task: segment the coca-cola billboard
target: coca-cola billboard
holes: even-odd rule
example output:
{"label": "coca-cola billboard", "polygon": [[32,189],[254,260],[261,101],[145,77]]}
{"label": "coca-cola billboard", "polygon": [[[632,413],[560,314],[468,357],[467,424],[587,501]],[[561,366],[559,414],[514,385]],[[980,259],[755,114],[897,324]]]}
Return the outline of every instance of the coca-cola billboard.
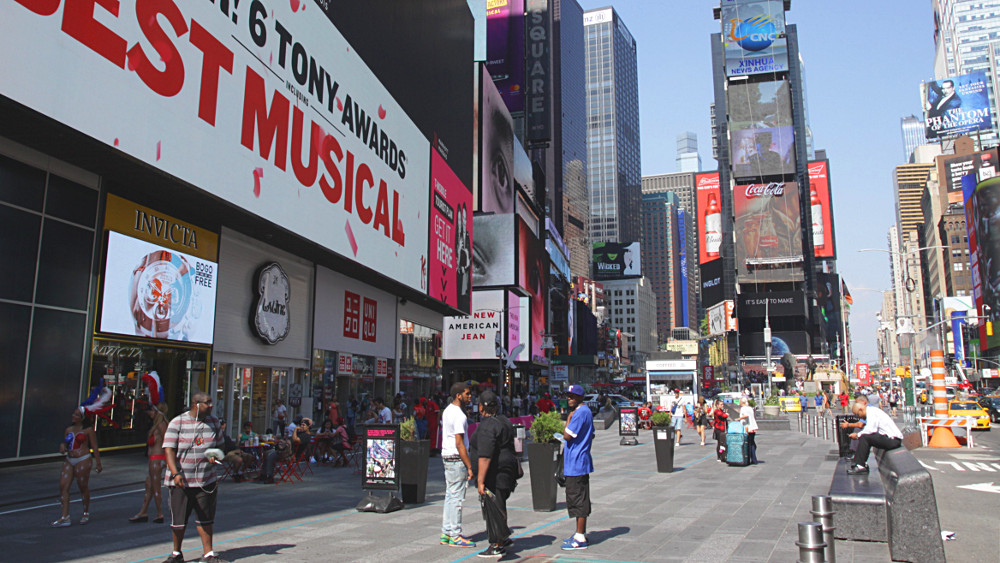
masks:
{"label": "coca-cola billboard", "polygon": [[803,279],[802,265],[803,257],[798,185],[794,182],[771,182],[754,184],[738,185],[734,188],[735,239],[738,276],[739,282],[765,282],[798,281]]}
{"label": "coca-cola billboard", "polygon": [[808,169],[810,188],[810,201],[811,209],[814,255],[818,258],[836,259],[835,236],[832,208],[832,199],[829,175],[829,160],[808,162]]}
{"label": "coca-cola billboard", "polygon": [[697,207],[699,219],[698,232],[699,265],[703,265],[720,257],[721,250],[722,234],[720,179],[718,172],[696,174],[696,189]]}

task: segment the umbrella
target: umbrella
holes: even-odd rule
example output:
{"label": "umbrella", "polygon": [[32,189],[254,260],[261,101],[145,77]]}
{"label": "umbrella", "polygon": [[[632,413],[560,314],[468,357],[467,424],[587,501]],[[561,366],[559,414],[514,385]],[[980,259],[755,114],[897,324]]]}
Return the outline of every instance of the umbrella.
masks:
{"label": "umbrella", "polygon": [[466,385],[473,386],[479,385],[479,382],[475,380],[472,379],[465,381]]}
{"label": "umbrella", "polygon": [[491,490],[486,489],[486,493],[480,496],[483,516],[486,523],[488,539],[492,545],[500,545],[511,536],[511,531],[508,526],[506,509],[500,505],[499,501]]}

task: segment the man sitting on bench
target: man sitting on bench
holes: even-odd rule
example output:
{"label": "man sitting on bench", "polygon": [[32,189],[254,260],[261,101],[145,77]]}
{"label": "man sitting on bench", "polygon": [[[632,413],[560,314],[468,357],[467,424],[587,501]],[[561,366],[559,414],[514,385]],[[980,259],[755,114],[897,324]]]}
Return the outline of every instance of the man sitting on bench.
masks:
{"label": "man sitting on bench", "polygon": [[[867,462],[871,447],[875,446],[885,450],[892,450],[901,446],[903,437],[902,433],[891,418],[879,408],[868,405],[868,401],[860,398],[853,405],[852,412],[864,421],[863,428],[858,432],[850,434],[850,438],[859,440],[852,465],[848,468],[847,473],[852,475],[867,474],[869,470]],[[861,423],[848,423],[841,423],[841,428],[860,427]]]}

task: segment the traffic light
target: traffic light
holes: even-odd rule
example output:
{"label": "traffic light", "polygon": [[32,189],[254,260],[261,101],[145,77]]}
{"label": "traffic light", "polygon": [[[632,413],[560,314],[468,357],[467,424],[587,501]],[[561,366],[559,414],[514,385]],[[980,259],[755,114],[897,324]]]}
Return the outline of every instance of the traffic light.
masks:
{"label": "traffic light", "polygon": [[993,326],[991,321],[986,321],[986,335],[989,336],[993,336]]}

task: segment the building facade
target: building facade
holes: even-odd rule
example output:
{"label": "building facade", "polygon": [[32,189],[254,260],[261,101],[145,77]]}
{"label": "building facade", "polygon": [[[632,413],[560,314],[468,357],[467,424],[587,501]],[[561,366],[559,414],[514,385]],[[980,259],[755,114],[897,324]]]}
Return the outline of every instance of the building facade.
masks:
{"label": "building facade", "polygon": [[924,121],[912,115],[901,118],[900,123],[901,132],[904,151],[904,157],[903,162],[912,163],[914,149],[918,146],[927,143]]}
{"label": "building facade", "polygon": [[[650,224],[646,217],[647,205],[647,197],[656,194],[673,193],[677,198],[677,208],[683,210],[684,228],[681,242],[684,248],[685,270],[687,293],[683,298],[687,300],[687,317],[682,321],[674,322],[672,326],[684,326],[697,330],[704,313],[700,299],[701,275],[699,264],[699,230],[702,226],[697,207],[696,178],[695,173],[681,172],[680,173],[642,176],[644,240],[655,240],[655,236],[647,238],[645,229],[649,228]],[[668,334],[661,333],[661,338],[667,338]]]}
{"label": "building facade", "polygon": [[702,168],[702,164],[698,148],[698,142],[696,133],[686,131],[678,134],[676,139],[677,151],[675,162],[676,172],[686,172],[695,173],[700,172]]}
{"label": "building facade", "polygon": [[[627,347],[627,355],[633,366],[642,364],[649,355],[658,350],[657,319],[656,321],[657,299],[650,280],[646,277],[603,281],[608,322],[610,326],[630,335]],[[623,336],[623,349],[626,340]]]}
{"label": "building facade", "polygon": [[586,50],[587,148],[587,182],[590,198],[591,242],[617,242],[628,243],[641,240],[641,222],[634,219],[639,216],[641,194],[640,135],[636,42],[613,7],[584,12]]}

